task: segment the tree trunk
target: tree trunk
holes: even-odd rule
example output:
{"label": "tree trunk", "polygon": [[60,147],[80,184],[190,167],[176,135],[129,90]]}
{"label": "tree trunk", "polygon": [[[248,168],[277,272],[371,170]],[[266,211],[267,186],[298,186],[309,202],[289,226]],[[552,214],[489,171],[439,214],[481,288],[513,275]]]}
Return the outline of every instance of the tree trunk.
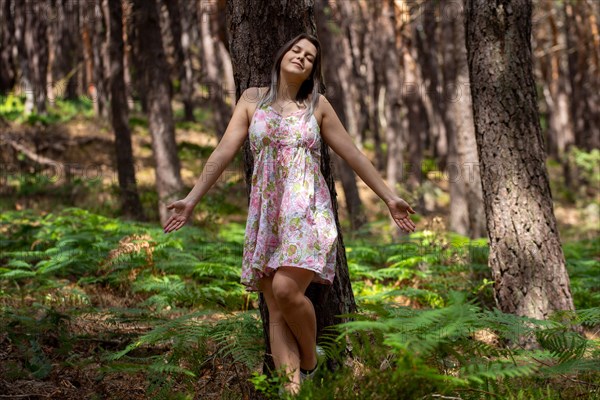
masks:
{"label": "tree trunk", "polygon": [[55,18],[51,19],[49,28],[52,33],[52,51],[53,55],[52,68],[53,89],[54,89],[53,97],[61,96],[73,100],[77,98],[77,81],[73,78],[77,70],[79,45],[79,33],[77,17],[79,10],[76,4],[68,0],[53,0],[53,6],[55,9]]}
{"label": "tree trunk", "polygon": [[148,112],[148,82],[146,82],[147,76],[143,62],[142,50],[140,47],[146,44],[144,38],[140,37],[139,27],[137,25],[134,5],[130,2],[127,12],[131,18],[126,19],[127,35],[127,39],[130,44],[129,51],[129,57],[126,61],[126,64],[129,68],[129,78],[131,81],[131,96],[134,102],[139,101],[142,111],[147,114]]}
{"label": "tree trunk", "polygon": [[110,100],[110,115],[115,137],[115,150],[121,201],[121,213],[127,217],[139,220],[145,219],[137,189],[133,153],[129,126],[127,97],[126,97],[123,67],[124,54],[123,49],[123,19],[122,0],[106,0],[104,5],[105,9],[104,14],[107,19],[108,35],[110,67],[108,81]]}
{"label": "tree trunk", "polygon": [[[351,58],[338,54],[337,49],[347,47],[346,38],[338,32],[333,32],[331,28],[327,26],[328,22],[325,17],[325,7],[329,7],[325,0],[317,0],[317,26],[324,52],[329,56],[323,63],[324,77],[328,85],[327,89],[328,97],[350,135],[355,140],[357,136],[357,122],[354,110],[357,96],[356,87],[352,84],[351,73]],[[356,182],[355,173],[341,157],[332,154],[336,173],[342,181],[348,214],[351,224],[352,231],[358,230],[366,221]]]}
{"label": "tree trunk", "polygon": [[94,103],[96,114],[103,118],[108,118],[108,92],[106,79],[107,71],[107,54],[106,31],[105,20],[103,15],[104,11],[102,7],[102,0],[95,0],[94,7],[94,14],[92,14],[90,23],[92,55],[93,75],[93,83],[95,92]]}
{"label": "tree trunk", "polygon": [[501,311],[542,319],[556,310],[570,310],[574,308],[564,258],[553,212],[552,200],[545,163],[545,155],[538,112],[536,90],[532,72],[531,29],[532,0],[468,0],[466,10],[466,42],[472,94],[476,137],[481,167],[481,174],[490,245],[489,264],[493,274],[496,300]]}
{"label": "tree trunk", "polygon": [[[265,2],[261,0],[228,0],[227,11],[229,30],[231,35],[229,48],[232,56],[236,86],[236,100],[246,88],[265,86],[269,83],[273,57],[276,51],[288,40],[302,32],[316,32],[313,0],[302,2],[289,2],[282,0]],[[341,229],[339,225],[335,187],[327,145],[322,141],[321,170],[330,190],[338,234],[338,247],[336,273],[333,286],[311,284],[306,293],[315,307],[317,320],[317,338],[321,338],[325,328],[343,321],[335,315],[354,312],[356,307],[350,282]],[[268,311],[261,292],[260,297],[260,307],[267,349],[264,367],[265,372],[275,367],[270,356]],[[244,145],[244,165],[248,194],[251,189],[250,184],[254,163],[247,139]],[[334,368],[336,364],[330,363],[329,368]]]}
{"label": "tree trunk", "polygon": [[[440,170],[446,170],[447,160],[452,132],[448,132],[448,122],[447,107],[442,98],[442,81],[444,70],[439,68],[438,55],[438,45],[447,46],[448,42],[444,36],[440,41],[437,19],[447,22],[446,11],[454,8],[456,2],[440,2],[433,0],[424,0],[422,7],[413,7],[413,17],[417,19],[412,32],[415,43],[416,54],[412,59],[419,59],[420,73],[422,78],[407,81],[414,84],[416,93],[420,97],[429,122],[429,129],[434,155]],[[420,86],[418,82],[424,82]]]}
{"label": "tree trunk", "polygon": [[571,98],[571,118],[574,123],[575,144],[579,147],[588,151],[593,149],[600,148],[600,93],[598,89],[600,85],[600,41],[597,25],[593,18],[600,18],[594,15],[588,2],[580,0],[565,0],[564,7],[566,18],[566,39],[569,56],[568,61],[569,76],[571,80],[572,93]]}
{"label": "tree trunk", "polygon": [[0,0],[0,64],[3,66],[0,69],[0,94],[4,94],[12,89],[16,82],[16,68],[15,61],[13,57],[14,39],[14,21],[11,14],[11,0]]}
{"label": "tree trunk", "polygon": [[32,113],[34,108],[34,100],[32,84],[32,74],[27,57],[27,52],[25,42],[26,21],[28,12],[24,1],[12,2],[11,15],[14,21],[15,44],[16,56],[21,75],[18,87],[18,92],[25,95],[24,114],[28,115]]}
{"label": "tree trunk", "polygon": [[543,93],[547,107],[548,121],[548,143],[547,148],[550,155],[558,160],[563,160],[566,152],[570,146],[574,144],[574,135],[569,106],[571,99],[571,88],[568,76],[568,54],[565,30],[566,26],[564,8],[554,2],[543,2],[543,9],[538,11],[546,16],[543,20],[545,29],[534,30],[534,39],[542,55],[536,58],[539,64],[539,69],[544,82]]}
{"label": "tree trunk", "polygon": [[147,100],[149,128],[151,134],[155,166],[156,185],[159,198],[159,213],[161,224],[165,223],[169,215],[166,205],[180,197],[183,186],[180,171],[180,164],[177,153],[174,124],[171,106],[171,86],[169,78],[168,66],[165,57],[159,22],[159,16],[155,0],[133,0],[133,13],[137,30],[137,45],[142,66],[143,80],[147,89]]}
{"label": "tree trunk", "polygon": [[[168,14],[168,24],[172,40],[173,70],[179,82],[179,92],[187,95],[183,97],[184,109],[184,119],[187,121],[193,121],[193,106],[190,101],[189,92],[188,88],[194,83],[187,80],[188,76],[186,72],[186,52],[184,52],[183,29],[184,18],[182,18],[181,7],[181,2],[178,0],[163,0]],[[189,43],[186,43],[187,54],[189,57]],[[185,20],[189,21],[189,16],[186,15]]]}
{"label": "tree trunk", "polygon": [[[438,133],[433,136],[433,143],[437,145],[438,150],[434,150],[434,155],[442,147],[444,152],[443,159],[447,158],[448,147],[446,129],[432,129],[431,121],[442,119],[432,108],[426,105],[431,103],[423,93],[421,85],[417,82],[424,81],[418,68],[419,63],[409,43],[403,43],[402,60],[404,73],[402,89],[403,95],[403,101],[406,111],[406,138],[409,161],[404,170],[404,174],[407,179],[407,184],[410,190],[416,190],[421,184],[423,180],[422,173],[422,166],[424,154],[424,144],[430,132],[437,131]],[[422,205],[422,198],[418,202]],[[443,161],[444,166],[447,161]]]}
{"label": "tree trunk", "polygon": [[181,17],[181,46],[183,58],[180,74],[180,89],[184,106],[184,119],[187,121],[194,121],[194,103],[193,99],[194,91],[194,78],[192,58],[192,33],[195,23],[196,8],[194,4],[188,1],[179,1],[179,13]]}
{"label": "tree trunk", "polygon": [[465,43],[463,9],[458,2],[455,7],[445,9],[442,25],[442,37],[447,39],[443,46],[444,65],[445,75],[444,88],[440,99],[444,104],[443,108],[447,114],[445,118],[447,122],[448,142],[448,164],[446,169],[450,187],[450,230],[472,238],[482,237],[486,235],[485,215],[475,136]]}
{"label": "tree trunk", "polygon": [[213,15],[216,10],[216,4],[211,4],[201,3],[200,18],[202,57],[202,61],[203,75],[202,84],[206,86],[208,100],[211,108],[215,131],[219,141],[223,136],[232,113],[231,108],[225,103],[223,76],[220,72],[218,47],[214,33],[216,29],[213,23]]}
{"label": "tree trunk", "polygon": [[44,1],[32,0],[25,0],[26,13],[25,22],[24,40],[28,66],[33,92],[33,98],[36,111],[39,114],[46,114],[47,85],[48,51],[47,29],[47,25],[46,5]]}

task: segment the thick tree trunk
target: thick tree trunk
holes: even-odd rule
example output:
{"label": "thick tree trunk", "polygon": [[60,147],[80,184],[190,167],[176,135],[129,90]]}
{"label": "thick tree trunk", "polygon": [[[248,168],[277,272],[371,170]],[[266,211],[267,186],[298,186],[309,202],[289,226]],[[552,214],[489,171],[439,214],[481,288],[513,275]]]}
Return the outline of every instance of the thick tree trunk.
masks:
{"label": "thick tree trunk", "polygon": [[[229,30],[231,35],[229,48],[232,56],[236,86],[236,100],[247,87],[268,86],[274,54],[283,43],[302,32],[315,32],[314,7],[312,0],[304,2],[289,2],[282,0],[265,2],[261,0],[228,0],[227,11]],[[354,312],[356,307],[350,282],[342,235],[338,219],[336,194],[328,148],[326,144],[322,142],[321,170],[330,190],[338,234],[338,247],[336,273],[332,286],[311,284],[306,293],[315,307],[317,319],[317,337],[320,338],[326,327],[342,322],[336,315]],[[247,140],[244,145],[244,164],[248,195],[251,189],[249,182],[254,166],[254,161]],[[267,308],[261,293],[260,298],[260,306],[267,349],[266,354],[270,354],[269,337],[269,320]],[[271,358],[266,355],[265,370],[274,366]]]}
{"label": "thick tree trunk", "polygon": [[105,0],[105,9],[106,25],[108,29],[109,54],[110,64],[108,83],[110,98],[110,115],[115,137],[115,148],[121,203],[121,213],[130,218],[141,220],[145,219],[137,189],[134,162],[131,139],[131,134],[128,123],[128,107],[125,86],[123,68],[124,53],[123,32],[123,19],[122,0]]}
{"label": "thick tree trunk", "polygon": [[149,127],[152,138],[152,143],[155,162],[155,169],[156,185],[159,198],[159,213],[161,224],[165,223],[169,215],[166,205],[180,197],[183,186],[180,171],[180,163],[178,158],[173,117],[171,106],[171,86],[169,78],[168,67],[165,57],[160,29],[156,0],[133,0],[133,13],[136,23],[139,55],[144,76],[143,80],[147,89],[147,100]]}
{"label": "thick tree trunk", "polygon": [[490,245],[489,263],[495,282],[495,297],[501,311],[543,319],[556,310],[570,310],[574,309],[564,258],[553,212],[552,200],[545,163],[545,155],[537,106],[536,91],[532,71],[531,30],[532,0],[468,0],[466,10],[466,42],[473,103],[474,117]]}

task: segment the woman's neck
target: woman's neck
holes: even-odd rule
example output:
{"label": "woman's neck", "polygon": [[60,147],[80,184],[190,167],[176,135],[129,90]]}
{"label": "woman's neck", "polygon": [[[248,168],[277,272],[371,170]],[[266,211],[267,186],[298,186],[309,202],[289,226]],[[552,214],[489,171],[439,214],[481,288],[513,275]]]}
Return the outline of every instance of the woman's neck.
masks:
{"label": "woman's neck", "polygon": [[278,84],[277,94],[276,98],[278,102],[286,103],[289,102],[296,102],[297,95],[301,86],[302,82],[296,82],[287,80],[285,76],[280,75],[279,86]]}

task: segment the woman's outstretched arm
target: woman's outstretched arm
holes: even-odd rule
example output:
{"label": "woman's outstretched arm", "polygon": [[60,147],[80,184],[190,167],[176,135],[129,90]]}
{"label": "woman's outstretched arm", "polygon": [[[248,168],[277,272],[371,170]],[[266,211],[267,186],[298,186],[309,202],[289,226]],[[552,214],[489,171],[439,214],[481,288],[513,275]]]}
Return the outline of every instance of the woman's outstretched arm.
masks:
{"label": "woman's outstretched arm", "polygon": [[185,224],[191,215],[194,208],[206,193],[214,184],[232,160],[244,141],[247,135],[249,126],[249,119],[248,115],[249,111],[253,109],[253,105],[249,99],[256,98],[244,92],[236,106],[231,119],[221,140],[209,157],[194,187],[184,199],[176,201],[166,207],[174,212],[165,223],[164,228],[165,233],[179,229]]}
{"label": "woman's outstretched arm", "polygon": [[387,185],[369,160],[355,145],[334,110],[330,103],[325,97],[321,95],[319,103],[319,107],[322,111],[321,134],[329,146],[349,164],[352,168],[360,177],[386,204],[390,210],[392,216],[399,227],[407,232],[414,231],[415,227],[414,223],[408,217],[409,213],[415,213],[411,206],[402,199],[391,189]]}

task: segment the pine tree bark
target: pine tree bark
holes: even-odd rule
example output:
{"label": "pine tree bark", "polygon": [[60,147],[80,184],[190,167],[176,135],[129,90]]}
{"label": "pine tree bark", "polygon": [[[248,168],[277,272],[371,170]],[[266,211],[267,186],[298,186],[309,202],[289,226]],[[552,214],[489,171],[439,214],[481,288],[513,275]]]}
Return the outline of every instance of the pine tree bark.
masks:
{"label": "pine tree bark", "polygon": [[[276,51],[288,40],[302,32],[316,32],[313,1],[297,2],[288,2],[284,0],[277,0],[266,2],[259,0],[228,0],[227,13],[230,36],[230,51],[232,56],[237,100],[246,88],[267,86],[270,81],[270,71]],[[317,339],[321,338],[325,328],[343,321],[335,315],[354,312],[356,307],[350,282],[342,234],[339,223],[335,187],[328,147],[323,140],[321,146],[322,155],[321,162],[321,170],[330,190],[338,234],[338,248],[335,280],[332,286],[311,284],[306,293],[314,305],[317,318]],[[268,311],[262,295],[260,293],[260,307],[266,346],[267,345],[264,368],[265,372],[274,367],[270,354],[269,337],[269,320]],[[248,195],[251,189],[250,185],[254,162],[247,139],[244,145],[244,166]],[[334,368],[336,364],[330,363],[330,368]]]}
{"label": "pine tree bark", "polygon": [[128,107],[123,68],[124,53],[123,32],[123,9],[122,0],[106,0],[104,13],[108,29],[109,57],[109,70],[108,83],[110,99],[110,117],[115,137],[115,150],[120,192],[121,212],[125,217],[140,220],[145,219],[137,188],[130,129],[129,128]]}
{"label": "pine tree bark", "polygon": [[143,77],[143,81],[146,88],[149,128],[152,138],[152,144],[155,163],[155,171],[156,185],[159,198],[159,216],[162,225],[170,217],[166,205],[180,197],[183,186],[175,137],[175,130],[171,105],[171,86],[168,67],[165,56],[161,34],[156,0],[133,0],[133,13],[137,29],[136,36]]}
{"label": "pine tree bark", "polygon": [[476,137],[481,167],[481,174],[490,245],[489,263],[493,276],[496,302],[502,311],[545,320],[555,310],[570,310],[574,308],[564,258],[553,212],[552,198],[545,163],[545,155],[538,112],[536,90],[532,71],[531,22],[532,0],[468,0],[466,10],[466,43],[473,104]]}

